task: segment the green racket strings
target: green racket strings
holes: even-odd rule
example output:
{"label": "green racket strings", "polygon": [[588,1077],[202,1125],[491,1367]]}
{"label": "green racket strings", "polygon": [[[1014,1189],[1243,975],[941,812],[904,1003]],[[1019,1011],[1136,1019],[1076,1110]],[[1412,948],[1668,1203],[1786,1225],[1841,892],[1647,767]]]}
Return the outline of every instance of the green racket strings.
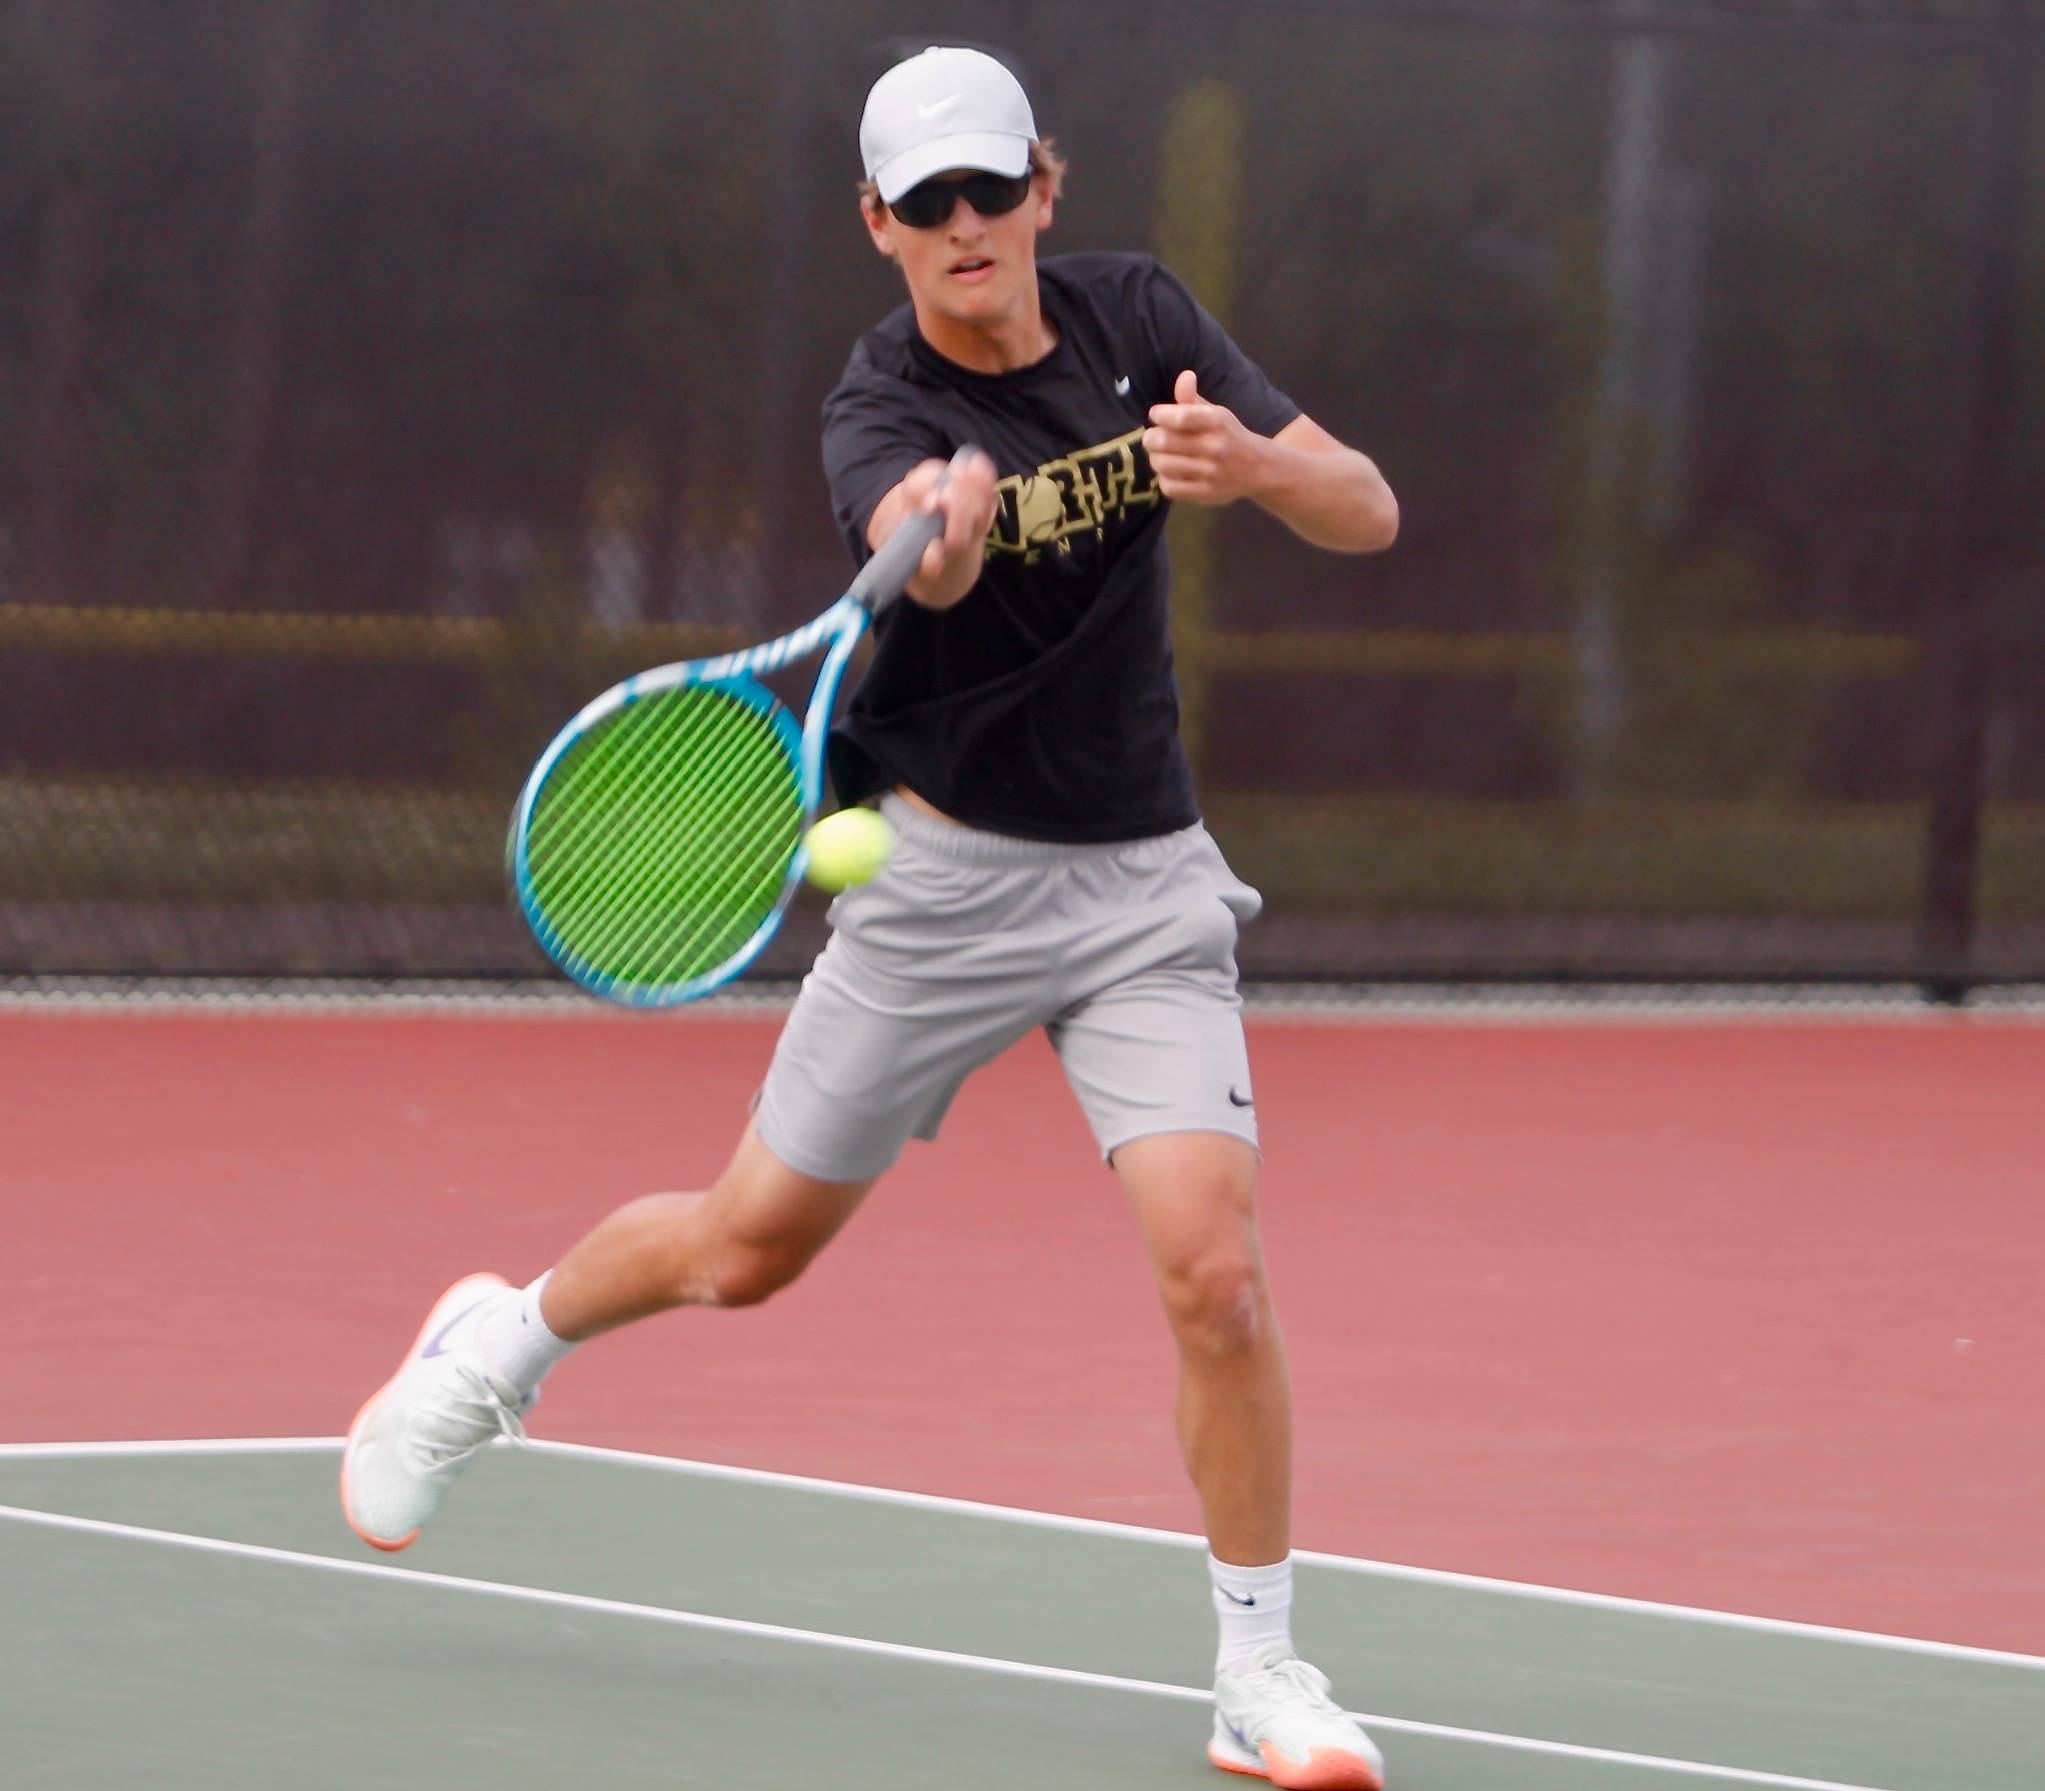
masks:
{"label": "green racket strings", "polygon": [[596,727],[566,753],[536,800],[529,830],[526,862],[535,905],[563,949],[611,981],[658,987],[680,986],[721,966],[743,947],[776,907],[804,822],[799,774],[770,713],[710,685],[686,685],[628,706]]}

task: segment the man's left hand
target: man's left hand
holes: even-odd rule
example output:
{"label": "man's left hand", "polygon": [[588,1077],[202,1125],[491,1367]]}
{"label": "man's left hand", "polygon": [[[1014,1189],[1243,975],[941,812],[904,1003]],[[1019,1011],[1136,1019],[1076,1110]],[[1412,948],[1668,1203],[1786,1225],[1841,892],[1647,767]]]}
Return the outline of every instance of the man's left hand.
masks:
{"label": "man's left hand", "polygon": [[1165,497],[1212,506],[1226,505],[1253,493],[1260,479],[1267,442],[1244,425],[1230,410],[1199,395],[1195,371],[1188,369],[1179,374],[1174,386],[1174,402],[1152,406],[1142,441]]}

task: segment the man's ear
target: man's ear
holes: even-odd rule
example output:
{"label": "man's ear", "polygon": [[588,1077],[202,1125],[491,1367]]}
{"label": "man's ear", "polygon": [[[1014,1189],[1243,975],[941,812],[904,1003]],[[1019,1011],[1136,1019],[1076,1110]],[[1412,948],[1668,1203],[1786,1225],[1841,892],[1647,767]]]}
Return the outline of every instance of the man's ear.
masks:
{"label": "man's ear", "polygon": [[877,252],[891,260],[897,259],[896,250],[881,221],[884,216],[884,209],[879,201],[862,197],[860,201],[862,218],[868,229],[870,238]]}

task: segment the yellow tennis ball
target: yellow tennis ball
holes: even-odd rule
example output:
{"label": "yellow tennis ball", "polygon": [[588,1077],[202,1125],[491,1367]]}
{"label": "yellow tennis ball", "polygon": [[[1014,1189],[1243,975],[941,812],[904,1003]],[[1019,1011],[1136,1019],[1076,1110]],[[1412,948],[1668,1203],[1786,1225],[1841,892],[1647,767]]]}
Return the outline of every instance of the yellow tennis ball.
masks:
{"label": "yellow tennis ball", "polygon": [[808,879],[823,889],[836,891],[871,881],[885,867],[893,848],[893,831],[887,820],[873,808],[855,807],[836,812],[816,823],[806,835]]}

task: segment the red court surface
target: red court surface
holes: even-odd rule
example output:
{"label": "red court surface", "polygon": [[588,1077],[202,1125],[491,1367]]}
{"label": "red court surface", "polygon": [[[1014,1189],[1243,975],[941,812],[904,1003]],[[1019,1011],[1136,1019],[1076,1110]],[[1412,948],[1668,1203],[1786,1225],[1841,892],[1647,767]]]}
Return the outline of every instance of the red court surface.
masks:
{"label": "red court surface", "polygon": [[[1265,1224],[1299,1392],[1298,1544],[1380,1559],[2034,1652],[2045,1651],[2045,1027],[1970,1020],[1490,1024],[1258,1022],[1252,1044],[1266,1148]],[[11,1012],[0,1016],[7,1159],[0,1282],[11,1341],[0,1389],[0,1440],[340,1433],[447,1280],[480,1266],[528,1278],[614,1203],[650,1189],[698,1186],[718,1169],[771,1049],[775,1018],[608,1018]],[[674,1315],[591,1345],[550,1380],[536,1434],[1179,1528],[1198,1527],[1171,1436],[1171,1356],[1133,1228],[1039,1039],[970,1083],[939,1146],[917,1146],[803,1283],[756,1312]]]}

